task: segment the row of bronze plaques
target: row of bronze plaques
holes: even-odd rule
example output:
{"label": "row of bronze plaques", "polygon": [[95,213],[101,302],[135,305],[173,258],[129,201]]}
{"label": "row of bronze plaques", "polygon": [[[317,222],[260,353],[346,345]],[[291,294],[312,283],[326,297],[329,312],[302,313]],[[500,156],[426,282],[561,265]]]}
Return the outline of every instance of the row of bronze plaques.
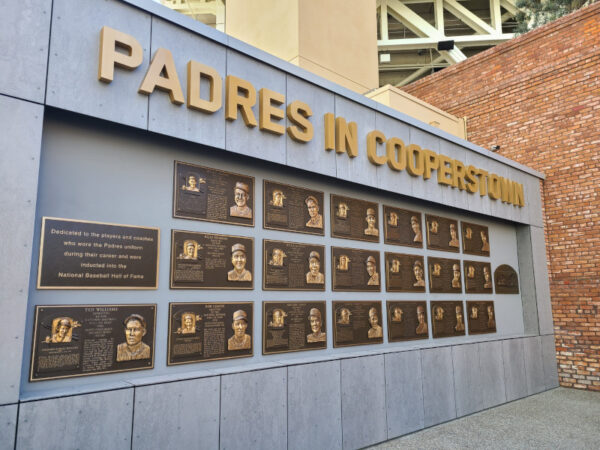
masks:
{"label": "row of bronze plaques", "polygon": [[[239,225],[254,226],[254,177],[238,174],[176,161],[175,163],[173,217],[227,223]],[[269,229],[324,235],[324,221],[323,214],[324,192],[265,180],[263,188],[263,227]],[[458,233],[459,225],[457,220],[425,214],[426,234],[422,229],[422,216],[420,212],[407,210],[384,205],[384,242],[388,244],[423,248],[423,236],[427,235],[427,249],[458,252],[460,248]],[[374,242],[380,242],[379,205],[373,202],[331,194],[330,203],[331,237]],[[489,257],[490,251],[488,227],[461,221],[463,253]]]}
{"label": "row of bronze plaques", "polygon": [[[154,368],[156,304],[134,305],[79,305],[36,306],[30,381],[70,377]],[[167,365],[172,365],[253,356],[253,302],[235,303],[170,303]],[[325,301],[288,302],[263,302],[262,329],[263,354],[270,354],[327,348],[326,307]],[[332,306],[335,315],[332,322],[334,347],[375,344],[383,342],[382,301],[333,301]],[[393,342],[429,338],[426,301],[387,301],[388,341]],[[431,301],[433,338],[465,335],[466,331],[462,301]],[[467,318],[469,334],[496,333],[494,301],[467,301]]]}

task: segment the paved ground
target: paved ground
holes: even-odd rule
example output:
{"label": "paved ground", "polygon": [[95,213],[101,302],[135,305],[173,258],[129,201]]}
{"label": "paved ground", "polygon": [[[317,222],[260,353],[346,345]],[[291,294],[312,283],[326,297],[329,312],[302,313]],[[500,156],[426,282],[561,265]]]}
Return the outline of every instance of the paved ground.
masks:
{"label": "paved ground", "polygon": [[371,449],[483,449],[487,450],[498,449],[600,449],[600,393],[563,388],[552,390],[459,419],[371,447]]}

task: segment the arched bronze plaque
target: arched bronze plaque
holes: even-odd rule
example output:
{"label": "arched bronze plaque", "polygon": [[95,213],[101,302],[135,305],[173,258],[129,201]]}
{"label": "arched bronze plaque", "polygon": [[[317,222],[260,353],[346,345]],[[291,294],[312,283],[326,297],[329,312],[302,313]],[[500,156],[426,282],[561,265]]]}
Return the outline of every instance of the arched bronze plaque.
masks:
{"label": "arched bronze plaque", "polygon": [[495,292],[498,294],[519,294],[519,287],[518,276],[515,270],[510,266],[505,264],[497,267],[494,272],[494,276]]}

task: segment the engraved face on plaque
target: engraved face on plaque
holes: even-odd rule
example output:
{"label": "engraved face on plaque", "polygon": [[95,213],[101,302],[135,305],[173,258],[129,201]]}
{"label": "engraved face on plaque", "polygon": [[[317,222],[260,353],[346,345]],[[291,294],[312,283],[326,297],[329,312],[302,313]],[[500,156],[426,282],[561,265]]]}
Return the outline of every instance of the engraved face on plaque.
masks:
{"label": "engraved face on plaque", "polygon": [[31,364],[30,381],[80,376],[125,371],[148,369],[153,368],[155,319],[156,305],[141,304],[139,305],[81,305],[37,306],[35,316],[33,346]]}
{"label": "engraved face on plaque", "polygon": [[288,242],[263,240],[263,290],[325,290],[325,276],[324,272],[325,262],[325,246]]}
{"label": "engraved face on plaque", "polygon": [[463,305],[463,301],[431,301],[431,307],[433,334],[434,338],[457,336],[461,336],[465,335],[465,323]]}
{"label": "engraved face on plaque", "polygon": [[430,292],[435,293],[462,293],[461,270],[460,261],[452,259],[428,257],[427,259],[429,278]]}
{"label": "engraved face on plaque", "polygon": [[427,248],[430,249],[452,252],[459,252],[458,221],[452,219],[426,214],[427,238]]}
{"label": "engraved face on plaque", "polygon": [[421,221],[421,213],[388,206],[384,206],[384,243],[389,244],[420,248],[423,248],[423,237]]}
{"label": "engraved face on plaque", "polygon": [[171,241],[171,289],[253,289],[253,239],[242,237],[204,233],[173,230]]}
{"label": "engraved face on plaque", "polygon": [[253,304],[250,302],[228,303],[169,303],[169,312],[168,365],[173,365],[223,359],[252,356],[252,330]]}
{"label": "engraved face on plaque", "polygon": [[463,239],[463,253],[484,256],[490,256],[489,232],[488,227],[480,225],[465,222],[461,222],[461,226]]}
{"label": "engraved face on plaque", "polygon": [[331,194],[331,219],[332,223],[331,232],[331,236],[341,238],[367,241],[374,242],[379,242],[378,209],[377,203]]}
{"label": "engraved face on plaque", "polygon": [[265,229],[274,229],[320,235],[324,235],[324,225],[322,211],[324,196],[323,192],[303,188],[270,181],[264,181],[264,219],[263,223]]}
{"label": "engraved face on plaque", "polygon": [[332,277],[333,279],[333,291],[380,291],[380,273],[379,252],[375,251],[354,249],[338,247],[332,247],[332,264],[334,268]]}
{"label": "engraved face on plaque", "polygon": [[263,302],[263,354],[267,354],[320,349],[327,348],[326,339],[327,340],[325,315],[326,313],[325,302],[321,301],[305,302],[295,301],[297,302]]}
{"label": "engraved face on plaque", "polygon": [[494,301],[467,301],[468,322],[469,334],[475,334],[496,333],[496,323],[494,305]]}
{"label": "engraved face on plaque", "polygon": [[174,196],[173,217],[180,218],[253,226],[254,222],[253,206],[254,200],[254,178],[252,177],[182,162],[176,161],[174,172]]}
{"label": "engraved face on plaque", "polygon": [[333,301],[333,310],[335,315],[333,319],[334,325],[334,347],[338,347],[360,345],[365,345],[383,342],[383,330],[381,320],[381,301],[357,301],[341,302]]}
{"label": "engraved face on plaque", "polygon": [[420,339],[428,339],[427,306],[425,301],[387,301],[388,315],[388,341],[393,342]]}
{"label": "engraved face on plaque", "polygon": [[519,294],[519,285],[518,276],[515,270],[509,265],[504,264],[497,267],[494,273],[495,292],[498,294]]}
{"label": "engraved face on plaque", "polygon": [[401,254],[385,252],[386,274],[386,290],[390,292],[425,292],[425,284],[424,261],[423,256],[417,255]]}
{"label": "engraved face on plaque", "polygon": [[493,293],[493,288],[491,266],[490,262],[463,261],[463,266],[465,289],[466,293]]}

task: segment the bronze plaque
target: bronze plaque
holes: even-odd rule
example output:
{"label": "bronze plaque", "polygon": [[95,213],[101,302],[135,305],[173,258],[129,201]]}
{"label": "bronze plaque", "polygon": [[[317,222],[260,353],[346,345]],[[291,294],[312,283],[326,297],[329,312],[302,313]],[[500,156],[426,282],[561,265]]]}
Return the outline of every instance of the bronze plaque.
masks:
{"label": "bronze plaque", "polygon": [[465,336],[465,325],[463,305],[463,301],[431,301],[431,313],[433,332],[433,338],[459,336]]}
{"label": "bronze plaque", "polygon": [[334,301],[333,306],[334,318],[333,316],[334,330],[334,347],[339,347],[360,345],[377,344],[383,342],[382,313],[380,301]]}
{"label": "bronze plaque", "polygon": [[519,294],[519,285],[518,276],[515,270],[510,266],[505,264],[497,267],[494,273],[495,292],[498,294]]}
{"label": "bronze plaque", "polygon": [[34,381],[146,369],[152,369],[154,365],[154,345],[156,313],[156,304],[138,304],[134,305],[78,305],[36,306],[30,374],[30,381]]}
{"label": "bronze plaque", "polygon": [[321,245],[305,244],[279,241],[263,240],[263,290],[312,290],[325,291],[325,247]]}
{"label": "bronze plaque", "polygon": [[180,218],[207,221],[249,226],[254,226],[254,177],[227,172],[220,170],[177,161],[175,161],[174,180],[174,198],[173,217]]}
{"label": "bronze plaque", "polygon": [[458,221],[457,220],[426,214],[427,240],[427,248],[430,249],[459,253]]}
{"label": "bronze plaque", "polygon": [[491,265],[489,262],[463,261],[463,273],[465,285],[465,293],[493,293],[493,289]]}
{"label": "bronze plaque", "polygon": [[401,254],[385,252],[386,276],[386,290],[390,292],[425,292],[425,280],[424,257],[420,255]]}
{"label": "bronze plaque", "polygon": [[428,273],[430,289],[430,293],[462,293],[460,260],[441,258],[427,257],[428,269]]}
{"label": "bronze plaque", "polygon": [[171,265],[170,284],[172,289],[253,289],[253,238],[186,231],[172,230],[171,249]]}
{"label": "bronze plaque", "polygon": [[378,251],[353,249],[349,248],[335,247],[331,247],[332,255],[332,267],[333,291],[380,291],[380,257]]}
{"label": "bronze plaque", "polygon": [[485,256],[490,256],[489,232],[487,226],[479,225],[465,222],[461,222],[462,235],[463,251],[464,253],[469,254]]}
{"label": "bronze plaque", "polygon": [[253,333],[253,302],[227,303],[170,303],[169,314],[168,354],[167,365],[174,365],[214,360],[248,357],[253,355],[252,337]]}
{"label": "bronze plaque", "polygon": [[270,229],[324,235],[324,221],[323,217],[324,193],[319,191],[311,190],[265,180],[263,189],[264,201],[263,206],[264,216],[263,225],[265,229]]}
{"label": "bronze plaque", "polygon": [[387,301],[388,333],[388,342],[395,342],[428,338],[427,306],[425,301]]}
{"label": "bronze plaque", "polygon": [[411,211],[383,205],[384,215],[384,243],[412,247],[422,248],[423,244],[422,221],[420,212]]}
{"label": "bronze plaque", "polygon": [[494,301],[467,301],[467,311],[469,334],[473,334],[496,333],[496,326],[494,305]]}
{"label": "bronze plaque", "polygon": [[379,242],[379,224],[378,205],[377,203],[331,194],[330,202],[331,216],[331,236],[333,237],[373,242]]}
{"label": "bronze plaque", "polygon": [[154,228],[113,224],[47,217],[43,217],[42,222],[37,288],[42,289],[156,289],[158,285],[158,262],[160,229]]}
{"label": "bronze plaque", "polygon": [[325,301],[297,302],[263,302],[263,354],[268,354],[310,350],[327,348],[326,329],[326,308]]}

